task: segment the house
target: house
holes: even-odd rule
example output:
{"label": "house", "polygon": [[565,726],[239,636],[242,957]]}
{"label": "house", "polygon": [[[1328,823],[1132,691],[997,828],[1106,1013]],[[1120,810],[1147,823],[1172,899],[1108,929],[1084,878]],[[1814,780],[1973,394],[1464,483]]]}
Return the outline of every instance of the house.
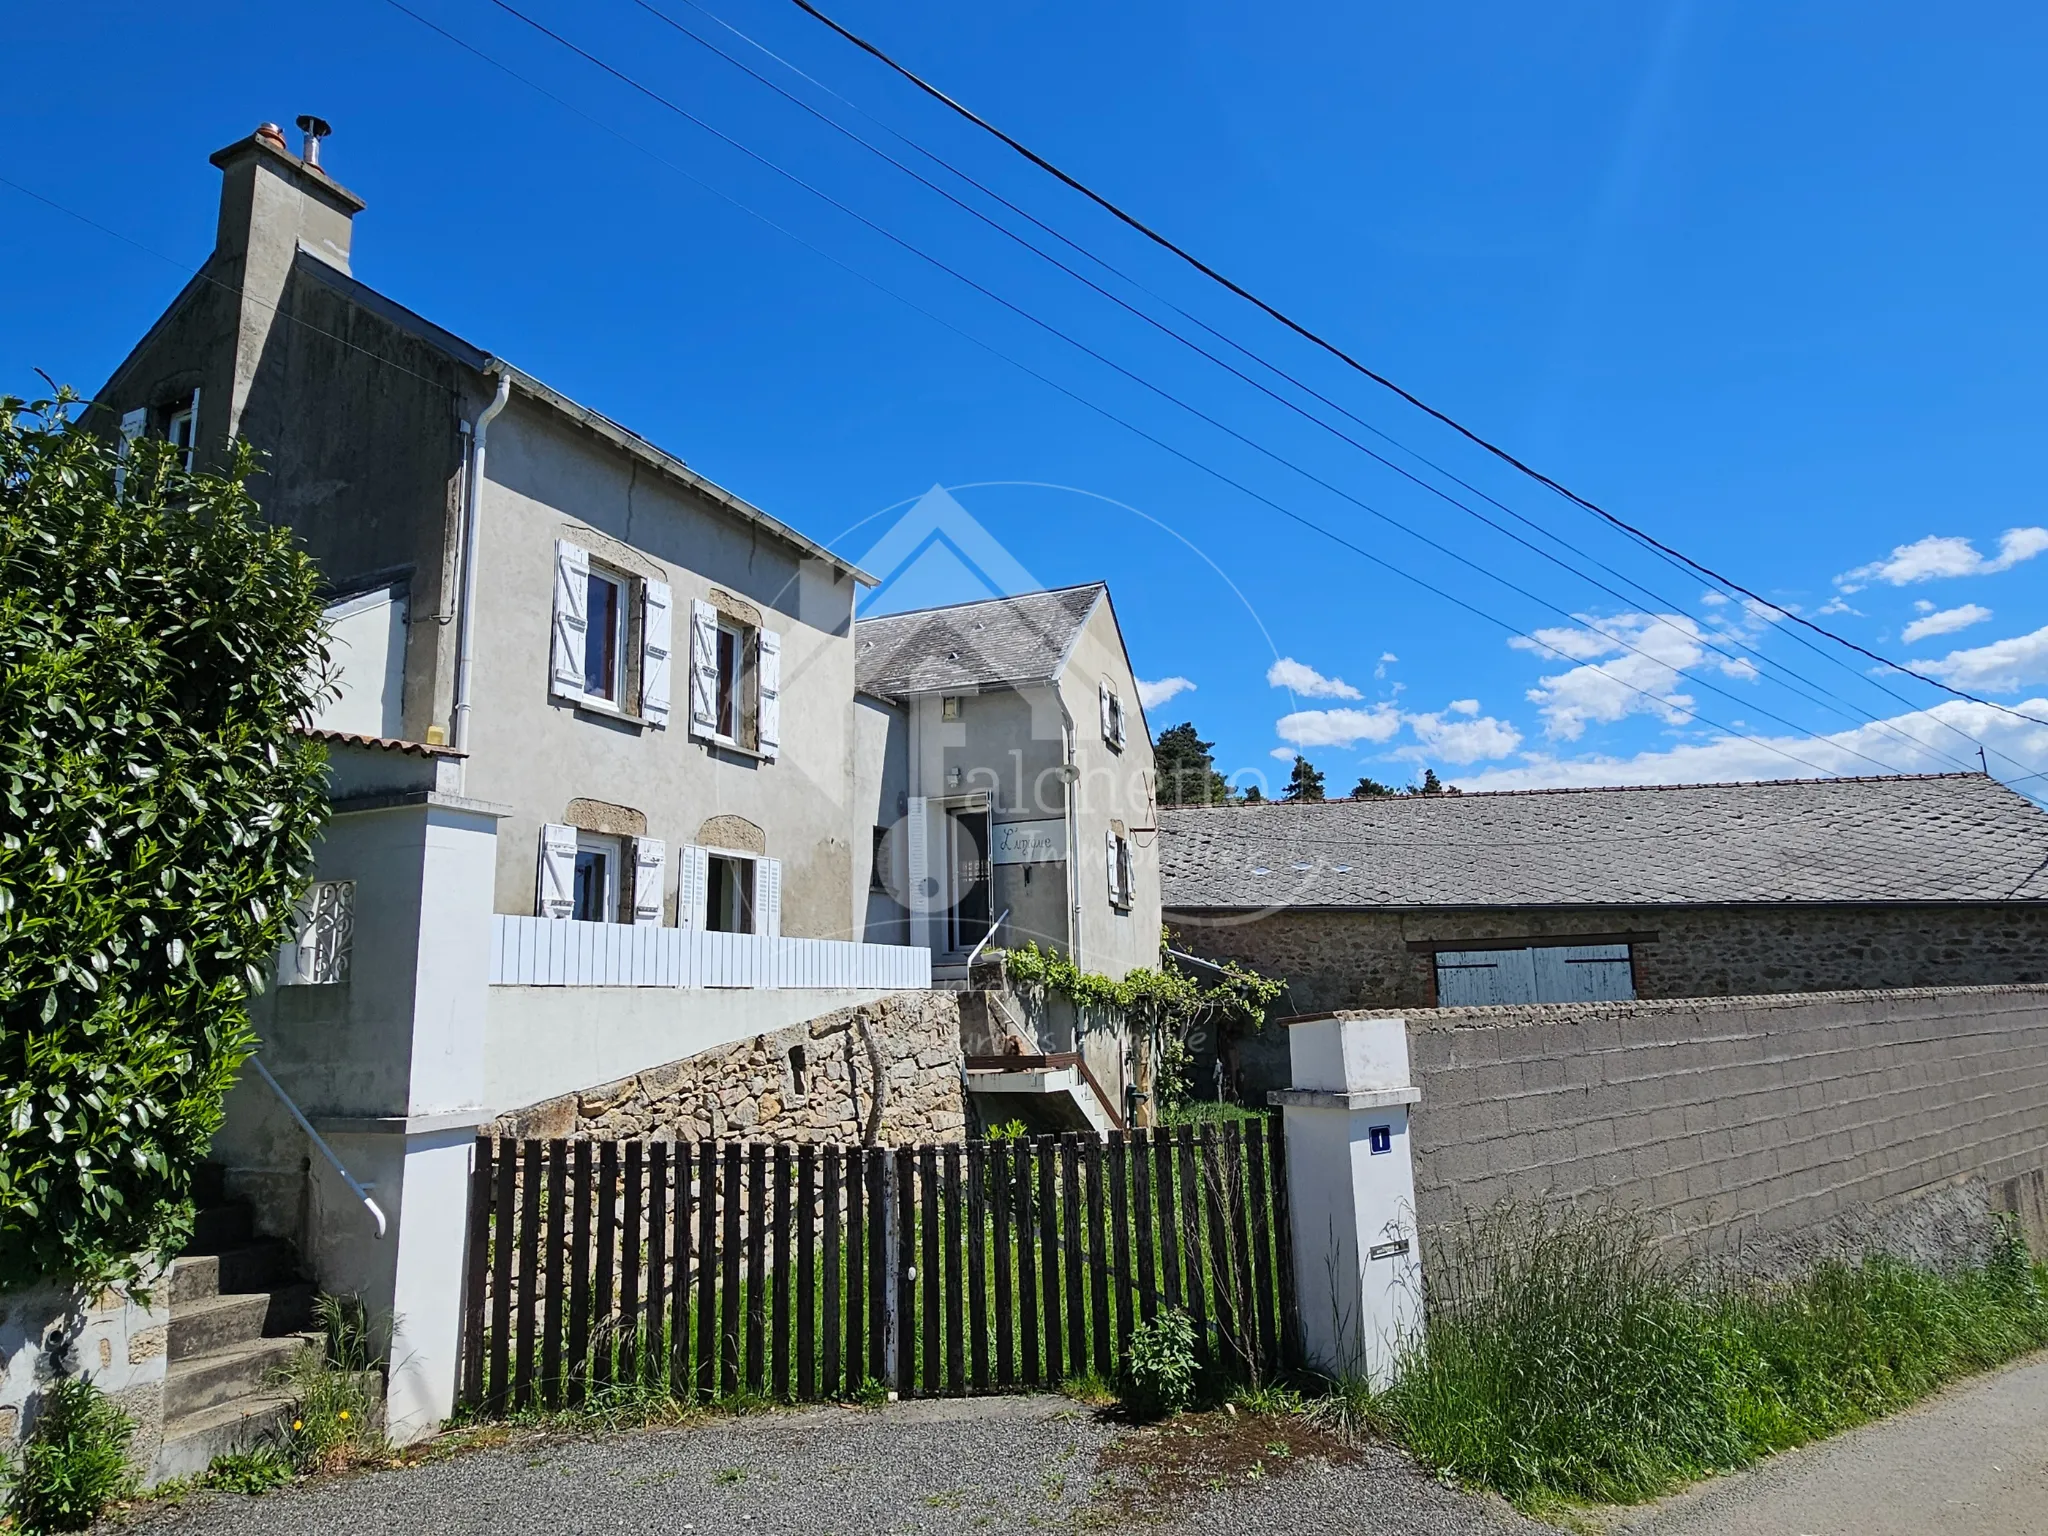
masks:
{"label": "house", "polygon": [[[1677,998],[2048,981],[2048,814],[1980,773],[1413,797],[1163,810],[1160,839],[1166,921],[1189,947],[1287,979],[1292,1012],[1643,998]],[[1274,1087],[1284,1067],[1272,1041],[1242,1043],[1245,1087]]]}
{"label": "house", "polygon": [[[296,936],[251,1015],[263,1045],[216,1138],[218,1222],[268,1255],[285,1239],[316,1282],[395,1318],[387,1415],[400,1440],[431,1430],[451,1406],[473,1144],[479,1127],[525,1115],[540,1134],[603,1134],[665,1114],[675,1134],[930,1140],[964,1130],[957,1002],[933,991],[925,949],[865,942],[869,805],[856,806],[854,605],[860,570],[653,444],[380,294],[352,272],[354,221],[365,205],[320,165],[316,119],[300,154],[270,124],[212,156],[223,183],[214,251],[95,397],[93,422],[123,442],[159,436],[199,465],[219,464],[236,438],[264,455],[251,488],[270,520],[292,528],[324,575],[340,694],[310,728],[328,745],[331,815]],[[217,1345],[170,1360],[161,1474],[192,1469],[276,1406],[265,1374],[291,1341],[247,1336],[291,1327],[288,1285],[271,1297],[173,1299],[172,1334]],[[216,1269],[280,1278],[271,1258]]]}
{"label": "house", "polygon": [[[1033,943],[1111,978],[1158,963],[1160,920],[1155,769],[1151,741],[1108,588],[1099,583],[862,619],[855,625],[859,805],[872,808],[872,834],[866,852],[866,936],[871,942],[906,943],[930,950],[938,979],[965,984],[977,950]],[[978,997],[967,1009],[969,1087],[996,1120],[1061,1102],[1051,1124],[1103,1128],[1122,1123],[1147,1075],[1119,1021],[1082,1019],[1055,1002]]]}

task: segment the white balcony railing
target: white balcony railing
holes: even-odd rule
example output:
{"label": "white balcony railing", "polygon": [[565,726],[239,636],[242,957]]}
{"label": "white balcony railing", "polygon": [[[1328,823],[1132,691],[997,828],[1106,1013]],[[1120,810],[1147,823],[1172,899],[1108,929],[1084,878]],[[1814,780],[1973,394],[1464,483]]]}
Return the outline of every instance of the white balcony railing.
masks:
{"label": "white balcony railing", "polygon": [[496,914],[493,918],[490,982],[502,985],[924,990],[931,986],[930,954],[919,947],[635,926]]}

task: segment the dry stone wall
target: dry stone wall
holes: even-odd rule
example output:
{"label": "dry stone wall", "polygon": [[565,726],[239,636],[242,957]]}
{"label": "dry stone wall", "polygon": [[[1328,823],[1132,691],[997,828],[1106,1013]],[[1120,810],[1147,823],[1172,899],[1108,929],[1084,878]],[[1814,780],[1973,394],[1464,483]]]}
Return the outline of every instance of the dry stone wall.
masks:
{"label": "dry stone wall", "polygon": [[487,1130],[501,1136],[603,1140],[645,1138],[677,1140],[738,1139],[774,1142],[893,1145],[960,1140],[966,1128],[958,993],[910,991],[828,1014],[782,1031],[750,1038],[507,1114]]}

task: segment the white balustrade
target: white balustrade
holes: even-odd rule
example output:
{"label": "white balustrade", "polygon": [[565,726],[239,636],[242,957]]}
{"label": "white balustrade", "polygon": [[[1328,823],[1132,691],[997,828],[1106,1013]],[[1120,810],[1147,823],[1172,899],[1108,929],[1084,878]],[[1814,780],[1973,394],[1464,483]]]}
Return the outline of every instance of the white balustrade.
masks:
{"label": "white balustrade", "polygon": [[922,990],[931,987],[930,954],[920,947],[589,922],[494,914],[490,979],[493,984],[540,986],[655,986],[714,988],[858,989]]}

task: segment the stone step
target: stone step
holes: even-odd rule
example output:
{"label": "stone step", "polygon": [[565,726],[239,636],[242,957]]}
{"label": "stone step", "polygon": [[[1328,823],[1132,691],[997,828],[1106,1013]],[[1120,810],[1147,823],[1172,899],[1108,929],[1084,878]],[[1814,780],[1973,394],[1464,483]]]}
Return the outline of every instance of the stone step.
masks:
{"label": "stone step", "polygon": [[314,1334],[291,1334],[278,1337],[256,1339],[170,1363],[166,1374],[164,1410],[166,1418],[181,1417],[240,1398],[275,1393],[277,1375],[306,1351],[320,1347]]}
{"label": "stone step", "polygon": [[173,1261],[171,1269],[171,1299],[173,1307],[219,1295],[261,1291],[296,1282],[298,1272],[295,1255],[288,1243],[265,1239],[217,1253],[183,1255]]}
{"label": "stone step", "polygon": [[234,1202],[206,1207],[199,1210],[195,1219],[193,1236],[185,1251],[190,1254],[212,1254],[248,1245],[254,1238],[253,1211],[246,1203]]}
{"label": "stone step", "polygon": [[151,1481],[196,1476],[205,1471],[215,1457],[244,1451],[288,1426],[294,1405],[291,1397],[277,1393],[262,1393],[243,1396],[166,1420],[162,1442],[151,1470]]}
{"label": "stone step", "polygon": [[272,1291],[232,1293],[173,1304],[169,1326],[168,1355],[172,1362],[195,1358],[234,1345],[305,1329],[311,1319],[314,1289],[310,1284],[295,1284]]}

